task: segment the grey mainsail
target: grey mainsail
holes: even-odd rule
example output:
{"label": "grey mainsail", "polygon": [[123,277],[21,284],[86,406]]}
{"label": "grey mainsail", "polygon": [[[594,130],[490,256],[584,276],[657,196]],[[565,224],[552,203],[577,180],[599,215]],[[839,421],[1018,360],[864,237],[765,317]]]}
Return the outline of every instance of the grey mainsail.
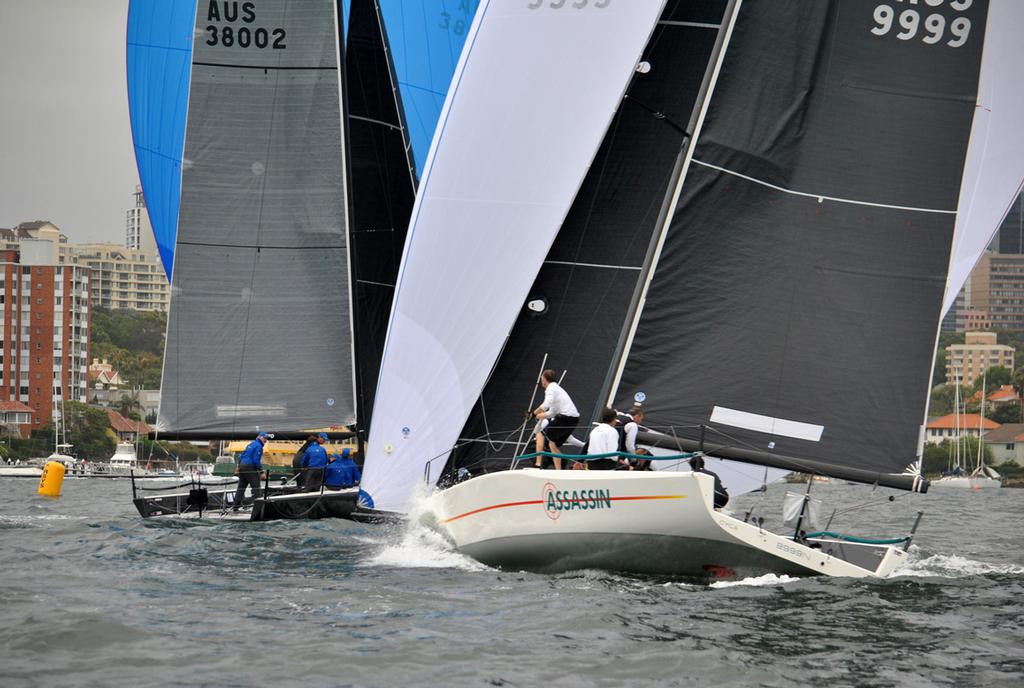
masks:
{"label": "grey mainsail", "polygon": [[159,427],[165,432],[250,432],[259,426],[292,431],[353,420],[355,416],[349,265],[347,250],[345,165],[343,152],[336,3],[332,0],[272,0],[255,3],[198,3],[180,210],[160,409]]}
{"label": "grey mainsail", "polygon": [[649,283],[628,346],[614,400],[622,401],[639,392],[671,419],[681,439],[697,441],[704,425],[719,454],[797,470],[806,468],[871,482],[870,472],[899,472],[917,453],[965,157],[974,113],[987,2],[961,2],[926,8],[809,0],[781,3],[750,0],[742,4],[724,64]]}

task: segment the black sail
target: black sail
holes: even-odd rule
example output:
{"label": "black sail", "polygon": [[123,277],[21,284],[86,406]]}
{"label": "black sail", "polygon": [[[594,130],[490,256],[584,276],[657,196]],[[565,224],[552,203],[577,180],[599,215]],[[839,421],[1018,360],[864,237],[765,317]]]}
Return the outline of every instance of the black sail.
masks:
{"label": "black sail", "polygon": [[700,424],[709,424],[715,444],[815,461],[816,466],[897,472],[916,458],[963,168],[974,109],[988,3],[980,1],[938,5],[816,0],[748,0],[742,4],[720,74],[645,301],[614,398],[623,401],[642,391],[659,421],[674,424],[680,437],[697,438]]}
{"label": "black sail", "polygon": [[[566,372],[563,384],[579,409],[583,425],[598,406],[608,371],[652,239],[685,142],[685,132],[694,109],[727,2],[723,0],[696,3],[677,0],[669,1],[642,57],[651,70],[636,74],[535,282],[489,380],[462,433],[459,448],[453,455],[455,465],[474,465],[488,455],[508,457],[522,433],[517,431],[531,402],[540,366],[548,353],[547,367]],[[528,302],[541,302],[540,311],[530,310]]]}
{"label": "black sail", "polygon": [[355,366],[359,427],[368,427],[396,280],[415,193],[416,183],[400,99],[394,78],[386,36],[376,2],[372,0],[353,0],[349,11],[345,57],[346,95],[351,191],[350,239],[352,255]]}

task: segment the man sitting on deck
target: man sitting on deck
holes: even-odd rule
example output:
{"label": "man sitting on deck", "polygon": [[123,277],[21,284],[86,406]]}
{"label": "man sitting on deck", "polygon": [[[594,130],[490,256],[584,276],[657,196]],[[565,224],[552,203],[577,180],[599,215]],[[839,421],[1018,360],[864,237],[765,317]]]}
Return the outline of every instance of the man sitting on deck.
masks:
{"label": "man sitting on deck", "polygon": [[728,503],[729,499],[728,493],[717,474],[704,468],[704,459],[700,455],[690,460],[691,470],[696,473],[703,473],[714,477],[714,508],[719,509],[723,508]]}
{"label": "man sitting on deck", "polygon": [[329,462],[324,472],[324,484],[329,489],[337,490],[357,485],[361,479],[361,474],[356,464],[350,457],[350,448],[344,448],[340,454],[330,454]]}
{"label": "man sitting on deck", "polygon": [[[595,455],[618,452],[619,448],[619,434],[616,428],[618,421],[617,412],[610,408],[604,408],[601,414],[601,423],[591,431],[587,453],[591,455]],[[607,457],[600,459],[594,459],[587,462],[587,468],[594,470],[607,470],[616,468],[618,463],[615,457]]]}

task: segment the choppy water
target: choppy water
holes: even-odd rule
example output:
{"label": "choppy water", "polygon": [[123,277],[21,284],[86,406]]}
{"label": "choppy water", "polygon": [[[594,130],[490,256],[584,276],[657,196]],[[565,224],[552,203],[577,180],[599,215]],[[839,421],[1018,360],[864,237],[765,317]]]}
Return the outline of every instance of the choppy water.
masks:
{"label": "choppy water", "polygon": [[[926,512],[907,568],[886,581],[775,577],[709,585],[589,571],[552,576],[491,570],[448,550],[437,536],[420,529],[356,525],[348,522],[207,523],[139,520],[131,505],[128,484],[118,481],[68,480],[60,500],[36,497],[34,480],[5,479],[0,488],[0,686],[441,686],[614,686],[665,685],[768,686],[1024,686],[1024,489],[900,496],[880,509],[837,516],[835,527],[857,522],[856,533],[881,536],[907,531],[917,508]],[[861,486],[824,486],[814,489],[831,506],[846,507],[898,494]],[[755,504],[771,523],[776,520],[785,486],[775,485],[764,495],[747,496],[734,506]]]}

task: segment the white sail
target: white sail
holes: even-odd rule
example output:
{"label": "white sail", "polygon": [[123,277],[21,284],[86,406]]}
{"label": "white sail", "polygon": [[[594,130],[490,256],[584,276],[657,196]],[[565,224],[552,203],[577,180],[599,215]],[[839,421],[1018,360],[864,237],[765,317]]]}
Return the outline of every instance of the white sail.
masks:
{"label": "white sail", "polygon": [[436,478],[481,389],[603,136],[663,6],[663,0],[604,0],[570,3],[517,0],[493,0],[481,3],[455,74],[425,168],[408,233],[380,374],[362,487],[378,510],[405,511],[411,490],[425,477]]}
{"label": "white sail", "polygon": [[948,311],[981,254],[985,250],[1014,200],[1019,196],[1024,180],[1024,136],[1019,135],[1024,122],[1024,91],[1020,84],[1020,69],[1024,61],[1024,49],[1019,38],[1019,27],[1024,25],[1024,4],[1018,0],[990,0],[981,69],[978,100],[961,190],[952,255],[943,306],[943,313]]}

